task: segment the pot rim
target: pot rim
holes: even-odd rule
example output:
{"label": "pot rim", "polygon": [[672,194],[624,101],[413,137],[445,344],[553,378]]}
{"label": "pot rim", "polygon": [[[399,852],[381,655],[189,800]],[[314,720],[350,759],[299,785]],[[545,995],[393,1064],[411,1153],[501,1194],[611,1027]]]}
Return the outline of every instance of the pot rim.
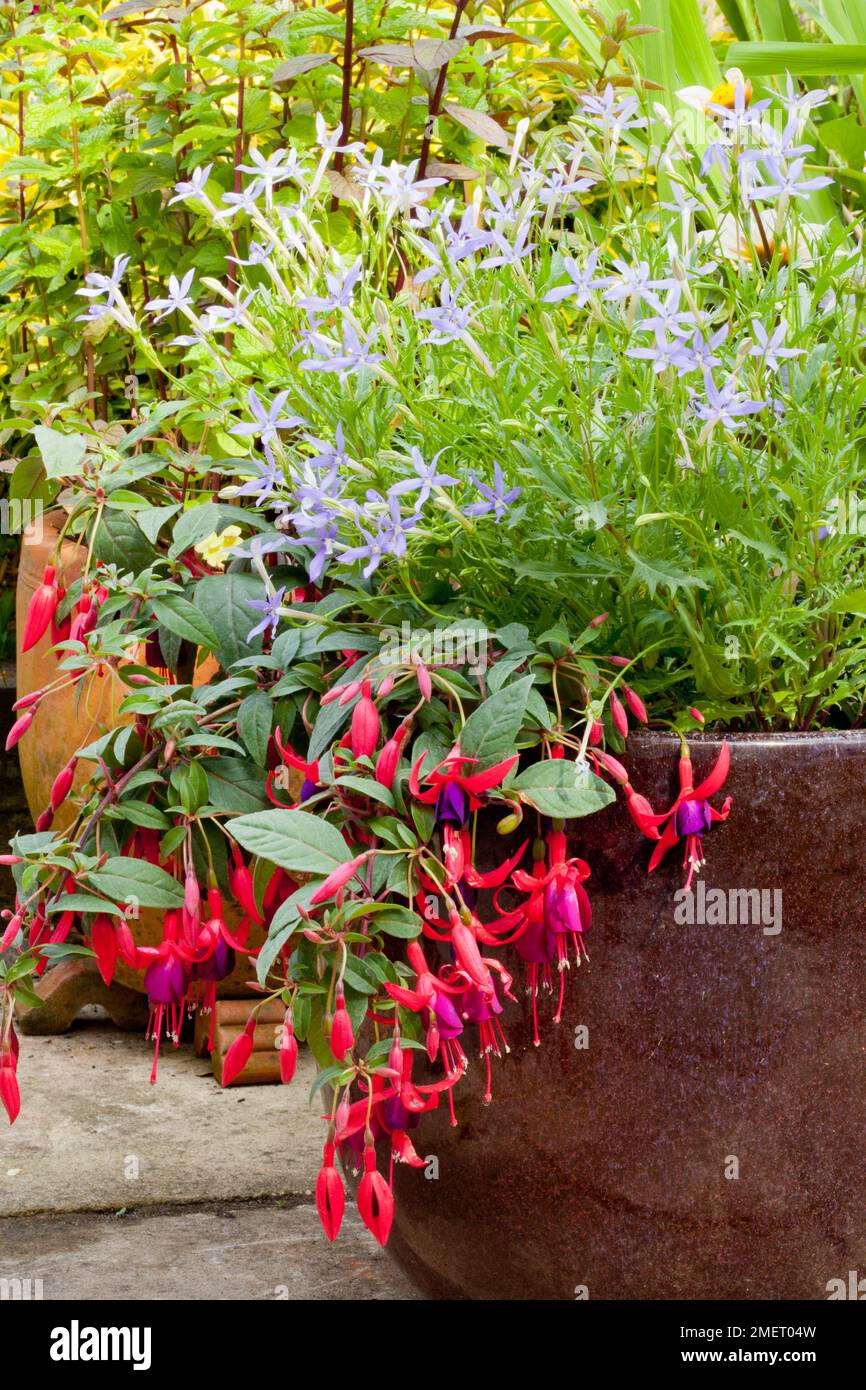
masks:
{"label": "pot rim", "polygon": [[[830,729],[806,731],[760,731],[738,732],[724,731],[700,731],[685,734],[684,738],[689,745],[715,745],[726,741],[732,745],[763,746],[779,748],[801,745],[818,745],[825,743],[866,744],[866,728],[860,729]],[[648,744],[653,743],[675,746],[680,744],[680,735],[672,731],[647,729],[630,732],[625,751],[633,743]]]}

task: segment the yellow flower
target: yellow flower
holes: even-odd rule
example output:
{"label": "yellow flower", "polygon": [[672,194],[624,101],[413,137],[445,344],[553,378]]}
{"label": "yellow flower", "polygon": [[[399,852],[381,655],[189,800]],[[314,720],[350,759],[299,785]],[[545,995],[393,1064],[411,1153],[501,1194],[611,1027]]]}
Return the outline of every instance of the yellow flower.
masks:
{"label": "yellow flower", "polygon": [[230,552],[233,548],[242,539],[242,533],[239,527],[235,525],[229,525],[219,534],[214,532],[199,542],[195,544],[194,549],[212,568],[223,569]]}
{"label": "yellow flower", "polygon": [[732,68],[725,72],[723,81],[712,90],[702,86],[693,86],[679,89],[676,94],[687,106],[707,114],[713,115],[713,108],[734,109],[738,90],[742,92],[745,105],[749,106],[752,96],[752,84],[746,81],[740,69]]}

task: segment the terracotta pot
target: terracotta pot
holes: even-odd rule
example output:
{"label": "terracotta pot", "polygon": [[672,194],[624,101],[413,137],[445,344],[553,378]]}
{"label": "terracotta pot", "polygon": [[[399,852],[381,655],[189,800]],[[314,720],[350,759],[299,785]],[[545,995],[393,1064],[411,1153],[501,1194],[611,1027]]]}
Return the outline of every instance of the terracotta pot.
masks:
{"label": "terracotta pot", "polygon": [[[128,689],[112,671],[103,676],[86,678],[80,690],[67,687],[47,697],[37,711],[31,727],[18,744],[22,779],[30,813],[34,820],[48,804],[52,782],[77,748],[87,745],[119,723],[129,722],[116,712]],[[37,541],[29,527],[24,535],[19,566],[16,600],[17,632],[22,633],[28,604],[54,554],[64,513],[51,511],[42,518],[42,536]],[[56,678],[58,659],[51,651],[51,630],[27,653],[17,650],[17,696],[22,697]],[[63,541],[59,567],[67,587],[81,575],[86,552],[75,542]],[[140,945],[154,945],[162,939],[162,917],[157,911],[144,909],[133,930]],[[218,993],[236,994],[253,972],[245,961],[241,961],[233,974],[219,988]],[[116,977],[118,982],[141,990],[142,976],[118,962]],[[217,669],[217,663],[209,656],[197,669],[194,679],[196,685],[211,680]],[[54,822],[55,829],[64,829],[73,819],[73,806],[69,802],[59,809]],[[93,770],[92,764],[81,763],[76,771],[75,788],[80,787]],[[227,906],[226,921],[235,930],[240,917]]]}
{"label": "terracotta pot", "polygon": [[[649,842],[639,836],[620,803],[573,828],[571,850],[589,860],[595,919],[588,938],[591,963],[569,978],[564,1021],[556,1028],[544,1003],[541,1048],[532,1047],[529,1005],[510,1006],[502,1018],[512,1053],[494,1066],[493,1103],[485,1108],[477,1057],[457,1093],[458,1127],[450,1129],[446,1107],[423,1119],[414,1139],[421,1154],[438,1158],[438,1179],[398,1166],[392,1255],[431,1295],[475,1299],[574,1299],[584,1287],[591,1299],[823,1299],[829,1281],[866,1268],[866,1074],[866,933],[863,926],[863,788],[866,781],[866,733],[734,737],[727,791],[735,797],[731,818],[706,835],[705,885],[726,892],[727,925],[678,925],[674,894],[683,883],[680,848],[648,879]],[[635,786],[663,808],[675,793],[677,744],[666,735],[630,739],[627,760]],[[736,924],[728,890],[769,889],[764,923]],[[709,736],[692,740],[696,782],[712,764],[721,740]],[[781,890],[782,929],[774,933],[775,890]],[[588,1029],[588,1048],[577,1047],[579,1026]]]}

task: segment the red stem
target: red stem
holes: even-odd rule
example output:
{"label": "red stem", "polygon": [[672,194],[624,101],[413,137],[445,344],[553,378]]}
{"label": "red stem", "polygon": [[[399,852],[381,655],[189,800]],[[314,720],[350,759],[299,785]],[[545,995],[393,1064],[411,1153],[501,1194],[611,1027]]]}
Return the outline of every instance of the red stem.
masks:
{"label": "red stem", "polygon": [[[429,157],[434,125],[439,112],[447,76],[448,62],[440,68],[437,83],[430,101],[419,163],[418,180],[425,178]],[[449,34],[449,40],[456,37],[460,21],[469,0],[457,0],[455,13]]]}

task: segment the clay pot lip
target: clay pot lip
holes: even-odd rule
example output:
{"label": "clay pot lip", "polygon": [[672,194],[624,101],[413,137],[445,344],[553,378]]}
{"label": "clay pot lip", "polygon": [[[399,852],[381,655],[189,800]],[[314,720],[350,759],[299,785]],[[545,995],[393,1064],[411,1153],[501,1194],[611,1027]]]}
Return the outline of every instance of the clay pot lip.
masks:
{"label": "clay pot lip", "polygon": [[[866,728],[860,729],[833,729],[806,731],[781,731],[719,732],[701,731],[684,735],[689,746],[717,746],[724,742],[737,746],[759,748],[763,746],[776,749],[804,746],[815,748],[841,743],[853,746],[866,745]],[[630,733],[625,752],[633,745],[646,748],[656,745],[666,749],[678,747],[680,743],[679,735],[669,730],[644,730]]]}

